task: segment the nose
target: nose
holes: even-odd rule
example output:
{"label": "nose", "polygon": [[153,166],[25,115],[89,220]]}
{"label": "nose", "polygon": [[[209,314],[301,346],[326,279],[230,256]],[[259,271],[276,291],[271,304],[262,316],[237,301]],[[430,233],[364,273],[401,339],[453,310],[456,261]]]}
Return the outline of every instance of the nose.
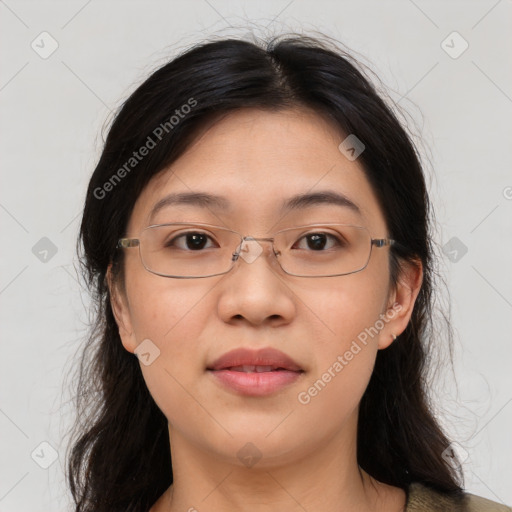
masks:
{"label": "nose", "polygon": [[246,321],[253,325],[268,323],[274,326],[289,323],[294,317],[296,310],[296,305],[293,299],[294,295],[284,281],[284,275],[272,248],[272,244],[263,242],[272,242],[271,238],[256,238],[248,236],[244,238],[240,246],[233,256],[236,260],[235,266],[229,273],[224,276],[224,285],[220,293],[218,304],[218,314],[227,323],[237,323]]}

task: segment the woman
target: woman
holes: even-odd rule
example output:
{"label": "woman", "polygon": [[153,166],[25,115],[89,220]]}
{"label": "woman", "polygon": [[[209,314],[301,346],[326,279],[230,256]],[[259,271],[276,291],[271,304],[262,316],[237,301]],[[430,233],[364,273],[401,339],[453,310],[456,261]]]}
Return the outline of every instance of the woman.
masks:
{"label": "woman", "polygon": [[462,492],[460,467],[430,408],[425,387],[435,273],[430,228],[430,206],[422,170],[413,144],[387,105],[345,52],[319,39],[292,36],[273,40],[264,47],[242,40],[222,40],[193,47],[155,72],[126,101],[111,126],[101,157],[89,184],[80,235],[83,267],[98,305],[95,329],[83,355],[78,406],[80,413],[68,466],[69,480],[77,511],[221,511],[316,510],[329,511],[504,510],[508,508]]}

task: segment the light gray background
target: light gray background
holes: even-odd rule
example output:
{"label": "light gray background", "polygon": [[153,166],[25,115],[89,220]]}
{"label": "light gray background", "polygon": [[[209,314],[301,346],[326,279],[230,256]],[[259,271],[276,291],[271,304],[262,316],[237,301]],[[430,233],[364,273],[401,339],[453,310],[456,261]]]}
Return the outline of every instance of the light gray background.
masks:
{"label": "light gray background", "polygon": [[[217,0],[175,1],[0,1],[1,66],[0,73],[2,184],[0,191],[0,221],[2,229],[0,292],[2,333],[0,367],[0,511],[47,512],[70,510],[63,471],[70,408],[68,387],[71,359],[86,333],[88,300],[76,281],[74,248],[85,189],[101,148],[101,127],[108,116],[151,71],[177,52],[213,33],[219,36],[244,34],[252,24],[259,36],[291,30],[324,32],[347,45],[382,78],[391,96],[416,122],[409,125],[423,138],[431,193],[437,212],[439,245],[451,244],[442,256],[442,269],[450,288],[455,339],[455,372],[458,388],[447,370],[440,381],[437,405],[440,417],[463,451],[467,490],[512,505],[511,437],[512,397],[511,376],[512,278],[512,182],[510,142],[512,138],[511,0],[447,1],[406,0],[390,1],[267,0],[258,2]],[[44,60],[30,45],[34,41],[40,52],[49,51],[51,42],[42,32],[47,31],[58,43],[57,51]],[[56,255],[39,253],[44,236],[56,246]],[[457,59],[448,55],[462,49],[463,40],[447,36],[456,30],[470,46]],[[41,442],[47,442],[58,452],[58,459],[46,470],[36,463],[51,462],[52,450]]]}

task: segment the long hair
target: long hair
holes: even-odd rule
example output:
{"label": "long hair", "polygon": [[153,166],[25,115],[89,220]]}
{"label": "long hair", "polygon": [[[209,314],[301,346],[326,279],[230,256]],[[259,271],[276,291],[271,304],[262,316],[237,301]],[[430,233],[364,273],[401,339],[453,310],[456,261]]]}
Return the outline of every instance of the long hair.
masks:
{"label": "long hair", "polygon": [[[83,351],[76,398],[78,413],[66,470],[77,512],[147,511],[173,481],[167,421],[147,390],[137,358],[123,348],[111,307],[106,277],[108,264],[112,263],[114,279],[123,280],[123,251],[116,251],[117,240],[123,236],[135,201],[149,181],[178,158],[207,124],[235,110],[251,107],[268,111],[307,108],[332,121],[345,135],[354,134],[366,145],[359,161],[382,209],[390,237],[403,243],[390,249],[391,284],[397,284],[402,264],[422,261],[423,281],[408,327],[388,349],[379,351],[372,376],[360,403],[357,439],[358,465],[377,480],[407,490],[411,482],[419,482],[446,494],[461,494],[460,475],[442,456],[450,443],[433,415],[426,386],[430,355],[435,274],[431,228],[431,209],[418,151],[402,124],[351,55],[325,40],[291,34],[260,43],[231,38],[208,42],[192,47],[157,70],[135,90],[119,110],[109,130],[100,159],[89,182],[77,246],[81,267],[95,305],[96,318]],[[133,155],[143,147],[151,148],[142,159]]]}

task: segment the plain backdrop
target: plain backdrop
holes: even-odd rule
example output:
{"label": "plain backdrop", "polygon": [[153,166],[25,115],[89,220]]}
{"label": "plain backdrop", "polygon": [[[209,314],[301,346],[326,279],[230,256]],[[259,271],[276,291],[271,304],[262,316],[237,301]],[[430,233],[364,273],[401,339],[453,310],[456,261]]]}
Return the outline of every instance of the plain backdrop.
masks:
{"label": "plain backdrop", "polygon": [[512,137],[511,0],[435,1],[420,0],[380,1],[277,0],[241,1],[215,0],[175,1],[36,1],[0,0],[1,65],[0,69],[1,155],[0,221],[2,232],[0,287],[1,356],[0,361],[0,512],[53,512],[71,510],[64,477],[66,433],[72,413],[70,381],[73,357],[86,336],[89,300],[77,282],[75,244],[85,189],[101,149],[103,124],[121,103],[148,74],[178,52],[207,37],[253,33],[263,36],[292,31],[314,35],[312,31],[324,32],[348,47],[383,80],[389,95],[407,113],[409,127],[420,142],[436,214],[440,264],[450,292],[451,318],[455,333],[454,377],[447,366],[436,392],[439,418],[457,441],[456,449],[463,455],[467,491],[512,505],[511,435],[512,401],[511,371],[512,339],[512,199],[511,144]]}

